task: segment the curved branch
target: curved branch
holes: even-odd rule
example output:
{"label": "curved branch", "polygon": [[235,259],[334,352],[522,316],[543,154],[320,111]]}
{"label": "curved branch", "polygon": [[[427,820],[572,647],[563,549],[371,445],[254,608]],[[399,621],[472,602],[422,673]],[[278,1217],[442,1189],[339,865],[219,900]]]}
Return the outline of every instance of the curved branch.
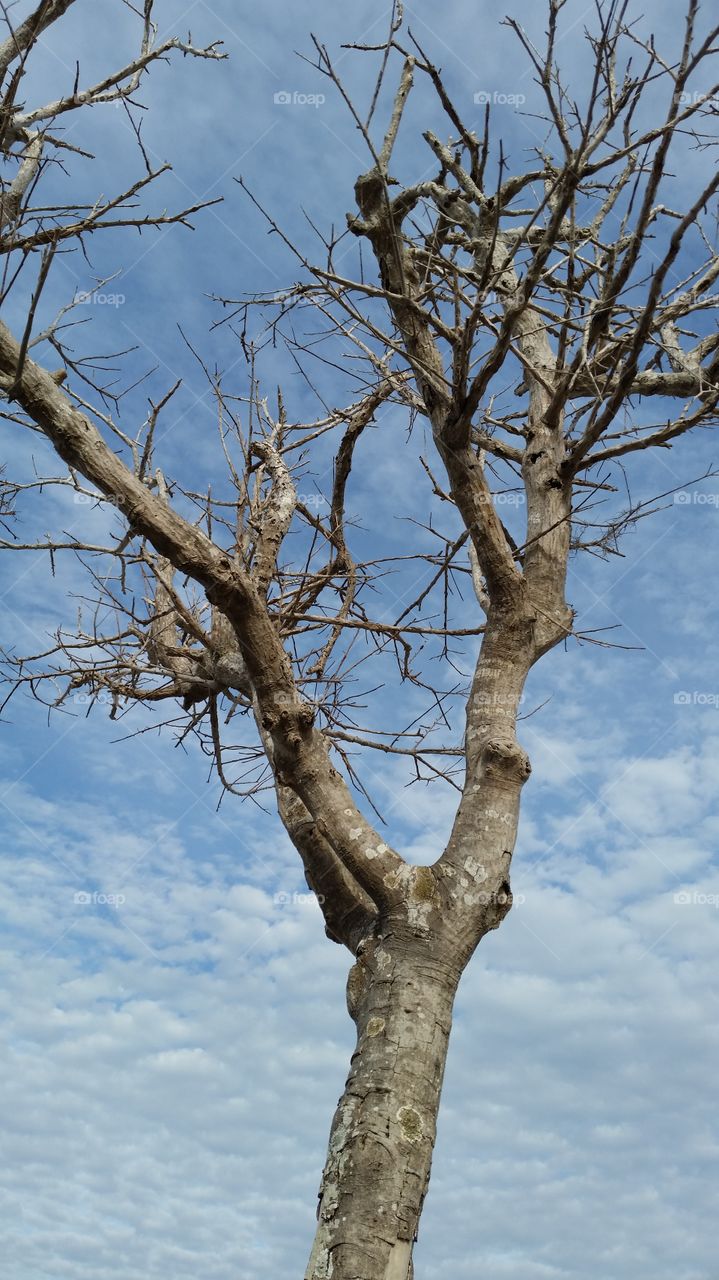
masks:
{"label": "curved branch", "polygon": [[393,903],[400,894],[396,874],[406,865],[396,852],[389,848],[356,806],[346,784],[331,764],[325,739],[314,727],[314,710],[299,697],[288,658],[265,605],[245,571],[205,535],[149,491],[106,444],[100,433],[86,416],[77,411],[49,374],[28,357],[20,366],[20,346],[0,320],[0,378],[13,387],[16,401],[49,439],[60,457],[105,493],[123,513],[133,533],[143,534],[161,555],[205,588],[209,601],[225,615],[233,627],[263,721],[273,743],[275,777],[300,797],[315,820],[319,832],[330,842],[341,862],[377,904]]}

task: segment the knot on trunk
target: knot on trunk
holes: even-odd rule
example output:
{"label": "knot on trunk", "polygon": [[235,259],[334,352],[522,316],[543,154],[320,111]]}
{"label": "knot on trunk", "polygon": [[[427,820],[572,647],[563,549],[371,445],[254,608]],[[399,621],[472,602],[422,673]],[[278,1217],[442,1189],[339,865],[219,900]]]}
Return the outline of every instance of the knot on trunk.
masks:
{"label": "knot on trunk", "polygon": [[246,669],[239,651],[226,654],[217,654],[207,651],[195,662],[194,670],[189,670],[189,663],[183,661],[183,666],[188,668],[178,680],[183,696],[183,710],[189,710],[194,704],[205,701],[213,694],[238,692],[247,695],[249,688]]}
{"label": "knot on trunk", "polygon": [[354,192],[357,204],[364,219],[369,220],[375,215],[382,203],[385,191],[385,181],[376,166],[368,172],[358,178],[356,182]]}
{"label": "knot on trunk", "polygon": [[346,991],[346,999],[348,1012],[352,1021],[356,1023],[358,1014],[367,985],[367,979],[360,963],[356,962],[351,968],[348,975]]}
{"label": "knot on trunk", "polygon": [[481,754],[481,765],[486,776],[496,780],[524,783],[531,774],[531,765],[527,752],[513,739],[490,739],[484,744]]}
{"label": "knot on trunk", "polygon": [[506,878],[495,893],[486,895],[486,899],[483,911],[484,922],[488,931],[498,928],[513,906],[513,898],[509,882]]}
{"label": "knot on trunk", "polygon": [[540,656],[548,651],[572,633],[575,615],[574,608],[563,602],[557,609],[548,612],[545,604],[540,612],[535,613],[535,645]]}
{"label": "knot on trunk", "polygon": [[281,735],[288,747],[296,750],[300,747],[302,740],[309,732],[314,724],[315,714],[315,706],[302,700],[297,694],[278,693],[272,698],[270,707],[264,710],[261,722],[268,731]]}

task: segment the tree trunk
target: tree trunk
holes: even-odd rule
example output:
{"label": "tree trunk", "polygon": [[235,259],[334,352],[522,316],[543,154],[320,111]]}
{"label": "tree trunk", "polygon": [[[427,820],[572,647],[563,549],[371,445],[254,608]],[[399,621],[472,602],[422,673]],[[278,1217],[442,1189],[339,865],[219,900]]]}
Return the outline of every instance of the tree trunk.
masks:
{"label": "tree trunk", "polygon": [[429,1177],[453,1006],[460,970],[439,955],[443,940],[407,938],[387,929],[362,944],[348,980],[348,1008],[357,1028],[357,1042],[345,1090],[335,1113],[320,1193],[317,1233],[304,1280],[411,1280],[413,1245]]}

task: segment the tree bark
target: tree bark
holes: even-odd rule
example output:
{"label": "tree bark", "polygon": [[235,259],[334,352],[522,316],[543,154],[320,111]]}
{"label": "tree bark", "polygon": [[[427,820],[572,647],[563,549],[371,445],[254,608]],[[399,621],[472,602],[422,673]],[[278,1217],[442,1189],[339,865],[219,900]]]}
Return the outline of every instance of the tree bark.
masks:
{"label": "tree bark", "polygon": [[461,969],[441,954],[443,944],[436,938],[405,938],[390,924],[362,943],[348,979],[348,1007],[357,1029],[357,1043],[345,1089],[334,1116],[318,1206],[318,1228],[304,1280],[412,1280],[412,1249],[428,1184],[453,1006]]}

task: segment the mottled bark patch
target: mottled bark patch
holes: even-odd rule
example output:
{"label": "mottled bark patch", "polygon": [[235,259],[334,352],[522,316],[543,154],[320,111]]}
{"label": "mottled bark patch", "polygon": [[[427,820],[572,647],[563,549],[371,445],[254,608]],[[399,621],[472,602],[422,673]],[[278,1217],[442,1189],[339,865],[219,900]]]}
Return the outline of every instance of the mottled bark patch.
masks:
{"label": "mottled bark patch", "polygon": [[413,889],[413,896],[420,901],[429,901],[433,897],[436,887],[435,877],[430,867],[426,866],[418,866],[415,871]]}
{"label": "mottled bark patch", "polygon": [[424,1133],[424,1125],[420,1113],[414,1108],[410,1106],[401,1106],[397,1112],[397,1119],[400,1125],[404,1138],[409,1142],[414,1144],[420,1141]]}

